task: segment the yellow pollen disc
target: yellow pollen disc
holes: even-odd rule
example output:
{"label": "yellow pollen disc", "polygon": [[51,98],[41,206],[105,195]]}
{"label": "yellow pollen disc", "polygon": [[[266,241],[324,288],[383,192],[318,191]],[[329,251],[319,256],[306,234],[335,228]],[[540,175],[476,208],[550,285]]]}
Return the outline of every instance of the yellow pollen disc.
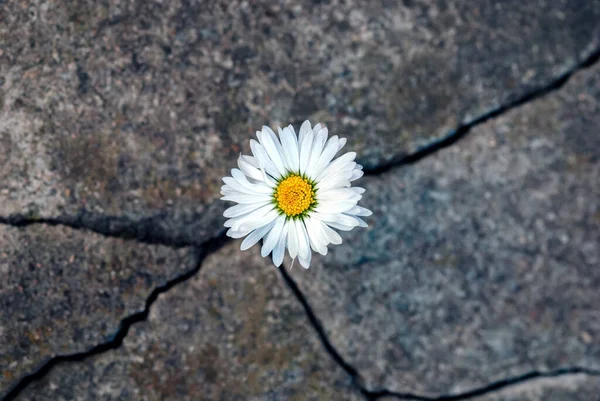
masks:
{"label": "yellow pollen disc", "polygon": [[274,195],[278,207],[288,216],[292,217],[301,214],[310,208],[315,202],[315,193],[312,186],[308,181],[297,175],[292,175],[279,183]]}

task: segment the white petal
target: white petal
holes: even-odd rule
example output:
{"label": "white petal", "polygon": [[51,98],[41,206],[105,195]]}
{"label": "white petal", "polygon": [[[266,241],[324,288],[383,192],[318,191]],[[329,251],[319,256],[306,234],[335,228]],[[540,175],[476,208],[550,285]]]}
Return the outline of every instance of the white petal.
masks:
{"label": "white petal", "polygon": [[296,135],[293,125],[289,124],[287,128],[292,132],[292,134]]}
{"label": "white petal", "polygon": [[342,213],[347,211],[353,208],[357,203],[353,201],[333,201],[329,200],[318,203],[317,207],[314,209],[316,212],[328,214],[333,213]]}
{"label": "white petal", "polygon": [[278,139],[273,132],[269,127],[263,126],[262,128],[262,132],[256,132],[260,142],[263,146],[267,152],[270,158],[279,172],[282,176],[286,174],[287,170],[285,164],[282,153],[282,149]]}
{"label": "white petal", "polygon": [[347,211],[346,213],[351,215],[360,216],[369,216],[373,214],[372,211],[369,210],[363,207],[357,205],[353,208]]}
{"label": "white petal", "polygon": [[223,177],[222,180],[226,185],[225,189],[222,186],[222,190],[227,190],[227,187],[236,191],[240,193],[246,194],[250,194],[251,195],[256,193],[256,192],[244,187],[233,178],[231,177]]}
{"label": "white petal", "polygon": [[244,240],[241,245],[240,250],[244,251],[248,249],[254,245],[261,239],[274,227],[275,221],[274,221],[266,225],[258,228],[251,232]]}
{"label": "white petal", "polygon": [[304,219],[304,221],[307,232],[311,248],[315,251],[323,255],[327,253],[326,247],[328,243],[327,239],[324,234],[320,229],[318,225],[315,223],[311,217]]}
{"label": "white petal", "polygon": [[333,222],[328,222],[327,225],[338,230],[345,231],[350,231],[356,227],[357,226],[352,226],[344,225],[339,223]]}
{"label": "white petal", "polygon": [[314,168],[317,174],[324,170],[324,169],[331,161],[337,152],[337,149],[339,140],[337,136],[333,136],[326,143],[322,153],[317,162]]}
{"label": "white petal", "polygon": [[274,227],[272,229],[266,236],[261,249],[261,253],[262,257],[266,257],[274,249],[278,242],[283,230],[284,226],[286,220],[284,215],[280,215],[280,216],[276,218]]}
{"label": "white petal", "polygon": [[253,154],[256,158],[260,166],[269,174],[273,177],[279,177],[280,175],[278,171],[273,162],[268,155],[268,154],[264,147],[259,143],[253,139],[251,139],[250,142],[251,149]]}
{"label": "white petal", "polygon": [[230,201],[242,204],[250,204],[268,202],[272,200],[272,196],[262,195],[248,195],[241,194],[237,195],[227,195],[220,198],[226,201]]}
{"label": "white petal", "polygon": [[279,210],[273,209],[263,216],[244,223],[239,226],[239,230],[252,230],[262,226],[268,224],[277,218],[280,214]]}
{"label": "white petal", "polygon": [[292,259],[296,258],[298,254],[299,242],[298,236],[298,232],[295,224],[295,220],[291,219],[288,223],[287,227],[288,229],[288,242],[287,246],[289,254]]}
{"label": "white petal", "polygon": [[233,178],[243,186],[255,192],[262,193],[273,194],[273,189],[261,181],[259,184],[250,183],[244,173],[240,170],[236,169],[232,169],[231,172]]}
{"label": "white petal", "polygon": [[327,224],[334,223],[340,224],[346,226],[353,228],[359,225],[358,218],[340,213],[321,213],[315,212],[314,216],[322,221],[326,222]]}
{"label": "white petal", "polygon": [[314,139],[314,135],[312,129],[306,133],[306,134],[301,143],[299,144],[300,148],[300,174],[304,174],[308,166],[310,154]]}
{"label": "white petal", "polygon": [[[233,177],[224,177],[223,180],[228,186],[242,193],[249,194],[263,194],[272,195],[273,189],[266,186],[262,184],[252,184],[245,180],[245,182],[241,182]],[[240,170],[234,169],[238,171],[243,177],[243,174]],[[232,174],[234,173],[232,169]]]}
{"label": "white petal", "polygon": [[270,202],[261,202],[263,203],[247,204],[240,204],[230,207],[224,211],[223,216],[227,218],[232,218],[244,215],[254,211],[263,206],[264,206]]}
{"label": "white petal", "polygon": [[356,152],[349,152],[336,159],[332,162],[321,172],[317,176],[316,181],[320,181],[322,177],[328,174],[333,171],[336,171],[342,169],[342,167],[348,163],[353,162],[356,156]]}
{"label": "white petal", "polygon": [[238,217],[232,218],[228,220],[224,223],[226,227],[231,227],[237,230],[250,230],[258,227],[262,225],[250,228],[242,227],[241,226],[250,222],[257,220],[261,218],[274,209],[273,205],[269,203],[245,215]]}
{"label": "white petal", "polygon": [[288,127],[283,129],[279,128],[279,133],[281,140],[284,157],[287,163],[288,168],[290,171],[299,172],[299,159],[298,140],[296,136]]}
{"label": "white petal", "polygon": [[322,128],[315,136],[308,163],[306,172],[305,174],[309,177],[314,178],[319,170],[317,168],[317,163],[323,151],[325,144],[327,140],[328,132],[327,128]]}
{"label": "white petal", "polygon": [[300,128],[298,140],[299,146],[303,142],[304,138],[309,131],[311,131],[311,125],[310,121],[306,120],[307,121],[304,121]]}
{"label": "white petal", "polygon": [[356,217],[356,218],[359,222],[359,227],[363,227],[364,228],[368,227],[368,225],[365,221],[360,218]]}
{"label": "white petal", "polygon": [[347,142],[347,138],[340,138],[338,144],[338,151],[339,151],[344,147]]}
{"label": "white petal", "polygon": [[238,159],[238,166],[241,171],[247,176],[253,179],[261,181],[263,180],[263,176],[261,171],[257,168],[252,165],[241,156]]}
{"label": "white petal", "polygon": [[226,235],[232,238],[236,239],[244,237],[250,233],[250,231],[243,231],[235,230],[232,228],[231,228],[227,231]]}
{"label": "white petal", "polygon": [[311,261],[312,257],[312,254],[309,250],[308,256],[306,259],[302,257],[299,256],[298,260],[303,268],[308,269],[310,266]]}
{"label": "white petal", "polygon": [[311,252],[310,248],[308,235],[304,223],[299,218],[295,220],[296,231],[298,235],[298,254],[299,258],[308,259]]}
{"label": "white petal", "polygon": [[319,123],[317,123],[313,128],[313,132],[315,133],[320,131],[323,128],[321,124]]}
{"label": "white petal", "polygon": [[350,162],[335,168],[329,169],[327,166],[326,170],[329,171],[325,174],[321,174],[318,179],[314,181],[319,182],[329,180],[339,175],[343,175],[347,177],[349,183],[349,178],[351,177],[353,172],[355,168],[356,162]]}
{"label": "white petal", "polygon": [[352,172],[341,172],[338,174],[334,175],[329,178],[319,181],[316,185],[317,190],[325,191],[331,189],[345,187],[350,187],[350,182],[349,180],[352,175]]}
{"label": "white petal", "polygon": [[274,264],[278,267],[282,264],[283,260],[286,242],[287,232],[287,228],[288,227],[284,226],[283,230],[273,251],[272,259]]}
{"label": "white petal", "polygon": [[364,172],[361,170],[355,169],[357,170],[354,170],[352,175],[350,179],[350,181],[354,181],[360,178],[364,175]]}
{"label": "white petal", "polygon": [[257,159],[253,156],[245,155],[241,155],[241,157],[244,161],[248,163],[252,166],[259,169],[260,165]]}
{"label": "white petal", "polygon": [[339,234],[332,229],[325,223],[317,219],[314,221],[317,221],[323,231],[329,242],[335,245],[338,245],[342,243],[342,239]]}
{"label": "white petal", "polygon": [[318,201],[335,200],[341,201],[346,200],[356,201],[361,200],[362,196],[356,192],[352,190],[354,188],[335,188],[322,191],[318,191],[317,198]]}

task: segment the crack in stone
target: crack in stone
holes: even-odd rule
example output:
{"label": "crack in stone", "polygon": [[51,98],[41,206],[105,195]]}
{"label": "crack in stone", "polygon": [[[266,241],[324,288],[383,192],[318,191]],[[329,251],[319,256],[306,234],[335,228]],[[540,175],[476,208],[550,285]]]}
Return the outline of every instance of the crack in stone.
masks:
{"label": "crack in stone", "polygon": [[357,369],[344,360],[340,353],[338,352],[329,339],[321,322],[317,317],[302,291],[300,289],[295,281],[288,273],[284,265],[278,266],[278,268],[285,282],[303,308],[311,325],[316,332],[322,344],[327,352],[340,367],[350,375],[353,383],[360,391],[364,393],[363,379]]}
{"label": "crack in stone", "polygon": [[[74,229],[87,230],[109,237],[115,237],[125,239],[134,239],[142,243],[163,245],[175,248],[201,245],[195,239],[194,230],[169,227],[169,215],[165,212],[136,220],[120,216],[108,216],[96,214],[83,210],[74,216],[63,215],[53,218],[41,218],[20,214],[16,214],[8,216],[0,216],[0,224],[23,227],[35,224],[45,224],[53,226],[63,225]],[[600,48],[597,48],[572,68],[558,76],[548,84],[534,89],[524,94],[515,100],[496,107],[474,119],[461,124],[442,138],[434,141],[412,153],[399,155],[372,167],[364,167],[365,175],[379,175],[398,167],[415,163],[440,150],[451,146],[469,133],[471,129],[525,104],[536,100],[563,87],[578,71],[591,67],[600,60]],[[208,210],[203,213],[190,216],[187,220],[191,222],[200,219],[202,215],[212,213]],[[118,16],[107,25],[121,23],[128,16]]]}
{"label": "crack in stone", "polygon": [[367,400],[373,401],[383,397],[392,397],[403,400],[412,401],[459,401],[466,400],[481,396],[513,386],[538,379],[581,374],[600,377],[600,370],[582,367],[565,367],[550,371],[531,371],[518,376],[508,377],[462,393],[433,396],[429,396],[408,392],[397,392],[384,389],[374,391],[366,388],[364,381],[357,369],[347,362],[332,344],[321,322],[317,317],[305,296],[294,280],[288,273],[285,267],[281,265],[279,270],[284,280],[304,309],[310,323],[328,354],[351,378],[353,384]]}
{"label": "crack in stone", "polygon": [[556,77],[548,84],[538,87],[503,105],[500,105],[477,117],[466,122],[460,124],[454,129],[448,132],[446,136],[432,142],[409,154],[402,154],[392,157],[391,159],[372,167],[365,166],[364,171],[366,175],[376,175],[384,173],[394,168],[409,164],[413,164],[430,155],[440,150],[451,146],[469,133],[473,128],[523,105],[536,100],[563,87],[569,80],[574,75],[579,71],[590,67],[600,60],[600,48],[597,48],[581,61],[572,68]]}
{"label": "crack in stone", "polygon": [[[14,400],[29,384],[42,378],[57,364],[69,362],[76,362],[120,347],[133,324],[147,319],[150,308],[160,295],[197,274],[207,256],[221,249],[229,240],[223,231],[218,235],[199,244],[190,230],[179,230],[169,226],[169,217],[166,212],[137,220],[124,217],[99,215],[83,210],[75,216],[65,215],[53,218],[40,218],[17,214],[6,217],[0,216],[0,224],[18,227],[24,227],[36,224],[44,224],[52,226],[64,226],[79,230],[88,230],[109,237],[135,240],[141,243],[165,245],[174,248],[194,246],[197,252],[198,261],[194,268],[183,274],[154,289],[146,300],[144,309],[121,320],[119,328],[109,341],[97,345],[86,351],[65,355],[59,355],[50,359],[34,372],[23,377],[11,388],[1,401]],[[400,399],[420,401],[458,401],[470,399],[535,379],[578,374],[600,376],[600,371],[579,367],[569,367],[546,372],[532,371],[519,376],[502,379],[479,388],[462,393],[433,397],[410,393],[394,392],[386,389],[373,391],[366,388],[358,370],[348,363],[333,346],[303,293],[282,265],[278,268],[286,283],[303,307],[311,325],[314,329],[327,352],[341,368],[349,374],[353,383],[368,400],[376,400],[382,397],[394,397]],[[428,156],[455,143],[467,134],[475,127],[514,109],[562,88],[574,74],[583,69],[590,67],[600,60],[600,47],[571,69],[557,77],[548,84],[534,89],[512,101],[496,107],[474,119],[461,124],[445,136],[409,154],[398,155],[376,166],[365,168],[365,175],[378,175],[397,167],[415,163]],[[105,22],[106,26],[117,24],[125,20],[128,16],[119,16],[113,20]],[[196,214],[189,221],[201,218]],[[105,27],[101,24],[100,29]]]}
{"label": "crack in stone", "polygon": [[194,276],[201,270],[201,266],[208,256],[218,251],[228,242],[224,229],[219,235],[206,241],[200,246],[195,246],[197,262],[194,267],[186,272],[168,281],[164,284],[155,288],[146,299],[144,309],[126,317],[120,321],[118,330],[114,333],[108,341],[97,345],[87,350],[70,354],[54,356],[44,363],[35,371],[22,377],[6,394],[1,401],[12,401],[30,384],[41,379],[50,372],[53,367],[62,363],[83,361],[88,358],[119,348],[128,334],[131,327],[135,324],[146,320],[149,314],[151,307],[161,294],[165,293],[177,285],[186,281]]}
{"label": "crack in stone", "polygon": [[489,394],[514,386],[539,379],[546,378],[555,378],[563,376],[576,375],[582,374],[587,376],[600,377],[600,370],[575,366],[577,367],[566,367],[548,371],[531,371],[518,376],[510,377],[498,380],[490,383],[484,386],[460,393],[435,396],[427,396],[410,393],[403,393],[386,390],[372,391],[368,391],[364,392],[368,400],[376,400],[382,397],[393,397],[402,400],[427,401],[459,401],[471,399]]}
{"label": "crack in stone", "polygon": [[[120,216],[100,215],[83,210],[73,216],[63,215],[56,217],[41,218],[20,214],[14,214],[6,217],[0,215],[0,224],[18,227],[25,227],[37,224],[42,224],[50,226],[63,226],[78,230],[88,230],[104,236],[137,241],[141,243],[167,246],[173,248],[180,248],[190,246],[201,246],[203,242],[199,241],[192,224],[185,224],[175,228],[169,215],[165,212],[136,220],[126,217]],[[201,220],[201,215],[194,215],[186,219],[192,222]]]}

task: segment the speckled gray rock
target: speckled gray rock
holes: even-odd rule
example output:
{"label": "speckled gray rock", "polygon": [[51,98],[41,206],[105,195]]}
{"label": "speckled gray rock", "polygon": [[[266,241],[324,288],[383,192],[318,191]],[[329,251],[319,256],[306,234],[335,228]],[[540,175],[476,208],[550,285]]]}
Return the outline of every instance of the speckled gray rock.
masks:
{"label": "speckled gray rock", "polygon": [[181,273],[195,267],[195,257],[189,249],[175,250],[160,246],[148,246],[133,242],[105,238],[91,233],[59,227],[35,226],[25,229],[18,229],[0,225],[0,346],[0,396],[25,375],[31,373],[53,356],[86,351],[96,345],[108,341],[117,330],[121,319],[144,309],[145,301],[152,289]]}
{"label": "speckled gray rock", "polygon": [[232,243],[207,259],[197,276],[161,296],[153,306],[148,321],[134,326],[121,348],[79,363],[59,366],[41,381],[30,386],[19,400],[137,400],[141,401],[168,400],[350,400],[361,400],[361,396],[350,385],[348,376],[333,361],[318,341],[300,305],[283,282],[277,270],[260,257],[257,247],[244,253],[238,250],[240,243]]}
{"label": "speckled gray rock", "polygon": [[[581,0],[512,2],[463,0],[449,5],[444,1],[432,0],[363,2],[359,1],[197,1],[74,1],[66,2],[6,0],[0,6],[0,216],[19,212],[34,217],[89,212],[138,218],[162,213],[180,229],[201,216],[217,216],[222,204],[218,201],[215,213],[206,213],[206,206],[217,198],[221,179],[235,163],[239,150],[248,151],[248,139],[261,124],[298,123],[307,117],[327,123],[333,133],[346,135],[367,165],[413,149],[446,132],[457,123],[504,102],[570,68],[599,44],[600,3]],[[213,219],[202,226],[220,226]]]}
{"label": "speckled gray rock", "polygon": [[310,271],[295,270],[293,274],[323,323],[334,345],[364,376],[369,388],[385,387],[397,391],[411,391],[433,395],[461,391],[534,369],[541,370],[576,365],[600,368],[600,325],[598,320],[600,291],[600,154],[600,67],[578,74],[564,89],[479,127],[459,143],[412,166],[363,180],[365,205],[374,211],[368,230],[355,230],[325,258],[319,256]]}

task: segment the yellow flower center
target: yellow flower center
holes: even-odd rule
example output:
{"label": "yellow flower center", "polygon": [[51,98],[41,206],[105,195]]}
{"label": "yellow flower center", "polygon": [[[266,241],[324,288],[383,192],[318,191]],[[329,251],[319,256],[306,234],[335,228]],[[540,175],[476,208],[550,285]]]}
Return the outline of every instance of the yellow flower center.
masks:
{"label": "yellow flower center", "polygon": [[280,182],[275,191],[274,196],[277,206],[288,216],[293,217],[303,213],[316,203],[313,185],[307,180],[297,175],[292,175]]}

